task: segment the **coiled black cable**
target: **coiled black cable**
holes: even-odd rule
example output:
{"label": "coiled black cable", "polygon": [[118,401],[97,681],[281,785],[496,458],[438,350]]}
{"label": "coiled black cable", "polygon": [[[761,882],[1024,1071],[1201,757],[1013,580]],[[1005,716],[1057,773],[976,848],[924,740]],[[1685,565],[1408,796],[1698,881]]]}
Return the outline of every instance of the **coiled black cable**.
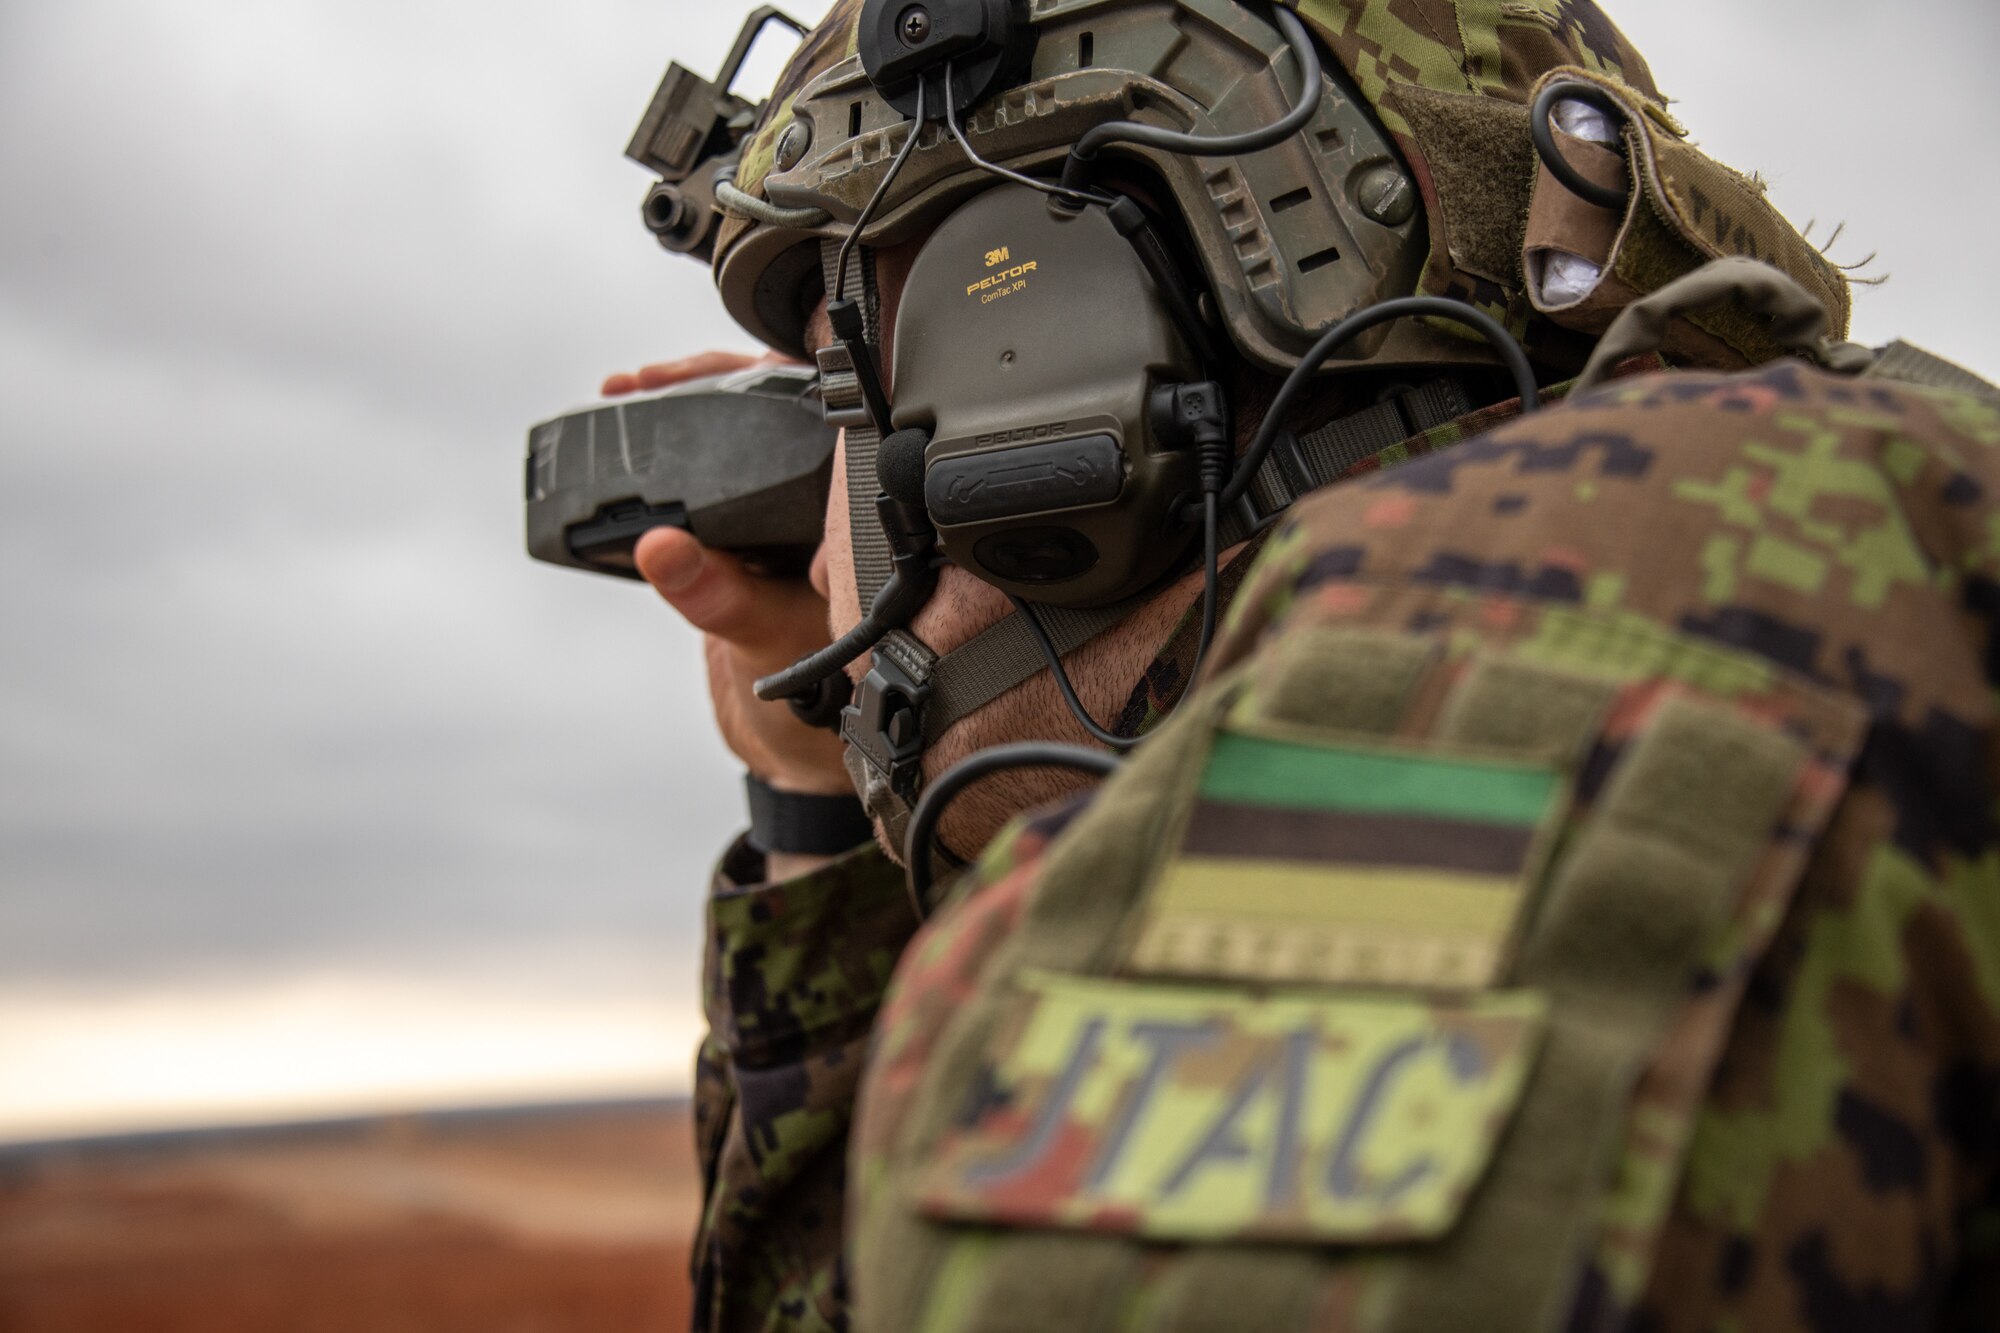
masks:
{"label": "coiled black cable", "polygon": [[951,802],[973,782],[997,772],[1015,768],[1041,767],[1058,768],[1108,775],[1116,770],[1119,761],[1113,756],[1083,747],[1034,742],[997,746],[974,754],[947,771],[928,787],[915,809],[908,828],[904,851],[910,901],[917,920],[922,923],[928,915],[927,901],[934,887],[932,860],[940,820]]}
{"label": "coiled black cable", "polygon": [[1550,83],[1537,98],[1531,112],[1530,128],[1532,140],[1541,160],[1563,186],[1581,198],[1601,208],[1623,212],[1629,199],[1629,190],[1614,189],[1583,176],[1564,155],[1554,136],[1552,121],[1554,108],[1559,101],[1573,100],[1592,107],[1615,121],[1624,121],[1625,111],[1603,88],[1577,79]]}

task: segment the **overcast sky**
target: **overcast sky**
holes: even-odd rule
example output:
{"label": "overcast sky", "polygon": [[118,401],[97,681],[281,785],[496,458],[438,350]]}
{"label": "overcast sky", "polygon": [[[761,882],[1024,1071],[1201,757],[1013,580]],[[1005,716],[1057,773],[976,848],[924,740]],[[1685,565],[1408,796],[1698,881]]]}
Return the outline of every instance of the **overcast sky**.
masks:
{"label": "overcast sky", "polygon": [[[0,1091],[0,1136],[392,1099],[633,1091],[685,1082],[706,866],[741,817],[737,770],[712,737],[691,639],[643,588],[532,565],[520,552],[520,463],[525,426],[585,399],[604,372],[712,345],[740,346],[696,265],[661,254],[636,220],[647,176],[619,155],[668,58],[712,72],[748,6],[658,0],[233,2],[0,4],[0,554],[0,1068],[37,1071],[33,1095]],[[1834,254],[1893,279],[1859,295],[1859,337],[1909,336],[1992,376],[2000,371],[2000,267],[1984,249],[2000,207],[1990,53],[2000,46],[2000,16],[1987,0],[1884,7],[1855,0],[1656,0],[1614,8],[1703,144],[1728,163],[1763,172],[1794,219],[1848,224]]]}

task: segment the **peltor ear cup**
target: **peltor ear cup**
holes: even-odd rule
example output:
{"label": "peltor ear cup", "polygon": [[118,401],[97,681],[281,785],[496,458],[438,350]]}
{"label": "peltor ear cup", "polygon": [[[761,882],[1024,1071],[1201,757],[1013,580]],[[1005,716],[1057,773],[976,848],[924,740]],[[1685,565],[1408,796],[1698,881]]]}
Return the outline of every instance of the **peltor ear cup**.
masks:
{"label": "peltor ear cup", "polygon": [[1202,379],[1200,363],[1138,253],[1101,208],[1065,210],[1024,185],[996,185],[959,208],[931,235],[912,266],[897,314],[894,427],[927,429],[924,500],[950,559],[986,581],[1030,601],[1073,607],[1109,605],[1146,588],[1185,551],[1195,532],[1178,514],[1198,490],[1193,451],[1161,441],[1152,429],[1149,403],[1158,385]]}

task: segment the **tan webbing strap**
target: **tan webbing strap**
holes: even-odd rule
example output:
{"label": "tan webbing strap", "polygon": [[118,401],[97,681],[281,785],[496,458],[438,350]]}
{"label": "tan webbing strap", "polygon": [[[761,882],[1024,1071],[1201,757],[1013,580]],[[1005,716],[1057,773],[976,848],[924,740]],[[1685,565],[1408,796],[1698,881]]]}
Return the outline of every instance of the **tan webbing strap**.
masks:
{"label": "tan webbing strap", "polygon": [[[1018,614],[1012,612],[959,648],[940,657],[930,677],[933,694],[924,711],[925,740],[933,741],[954,723],[1042,670],[1046,664],[1031,632]],[[1073,651],[1126,618],[1141,599],[1131,599],[1106,607],[1081,610],[1041,606],[1036,613],[1061,655]]]}
{"label": "tan webbing strap", "polygon": [[[893,561],[875,509],[875,455],[880,438],[864,411],[859,382],[845,348],[835,342],[818,353],[822,398],[829,411],[847,414],[844,441],[851,545],[861,605],[865,608],[888,579]],[[880,348],[879,298],[872,250],[859,246],[848,267],[845,295],[859,303],[864,315],[864,328],[870,345]],[[828,238],[821,243],[823,280],[831,296],[837,268],[838,241]]]}

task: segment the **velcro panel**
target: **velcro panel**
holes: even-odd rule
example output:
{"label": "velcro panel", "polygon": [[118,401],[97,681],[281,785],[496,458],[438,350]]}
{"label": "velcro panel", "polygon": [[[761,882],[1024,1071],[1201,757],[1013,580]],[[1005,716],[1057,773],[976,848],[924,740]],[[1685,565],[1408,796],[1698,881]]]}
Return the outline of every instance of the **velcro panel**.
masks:
{"label": "velcro panel", "polygon": [[1412,129],[1430,173],[1442,219],[1445,247],[1453,266],[1463,273],[1488,280],[1514,293],[1522,289],[1521,253],[1536,165],[1528,127],[1529,108],[1478,94],[1450,94],[1401,83],[1392,94]]}
{"label": "velcro panel", "polygon": [[1385,735],[1398,727],[1415,684],[1439,655],[1436,641],[1400,634],[1328,627],[1311,627],[1289,631],[1260,652],[1244,700],[1235,713],[1237,720],[1294,723],[1329,730]]}
{"label": "velcro panel", "polygon": [[1130,1283],[1137,1277],[1142,1259],[1134,1248],[1118,1238],[1045,1233],[1015,1236],[996,1250],[982,1268],[979,1297],[961,1319],[941,1318],[936,1327],[974,1333],[1042,1333],[1061,1328],[1096,1329],[1113,1328]]}
{"label": "velcro panel", "polygon": [[1448,699],[1435,736],[1448,745],[1489,749],[1521,755],[1539,755],[1566,767],[1575,763],[1598,732],[1617,690],[1614,682],[1505,657],[1480,654]]}
{"label": "velcro panel", "polygon": [[1323,1297],[1328,1263],[1320,1254],[1238,1245],[1211,1245],[1176,1256],[1150,1294],[1151,1317],[1142,1324],[1147,1333],[1213,1333],[1217,1330],[1304,1330],[1325,1326],[1318,1316]]}
{"label": "velcro panel", "polygon": [[1658,699],[1563,858],[1523,950],[1516,981],[1550,995],[1555,1005],[1541,1067],[1489,1189],[1492,1207],[1474,1207],[1420,1280],[1403,1283],[1390,1329],[1400,1332],[1464,1326],[1544,1328],[1564,1300],[1590,1234],[1593,1204],[1610,1177],[1633,1080],[1678,1005],[1715,929],[1755,873],[1812,756],[1804,745],[1768,722],[1729,707],[1673,694]]}

